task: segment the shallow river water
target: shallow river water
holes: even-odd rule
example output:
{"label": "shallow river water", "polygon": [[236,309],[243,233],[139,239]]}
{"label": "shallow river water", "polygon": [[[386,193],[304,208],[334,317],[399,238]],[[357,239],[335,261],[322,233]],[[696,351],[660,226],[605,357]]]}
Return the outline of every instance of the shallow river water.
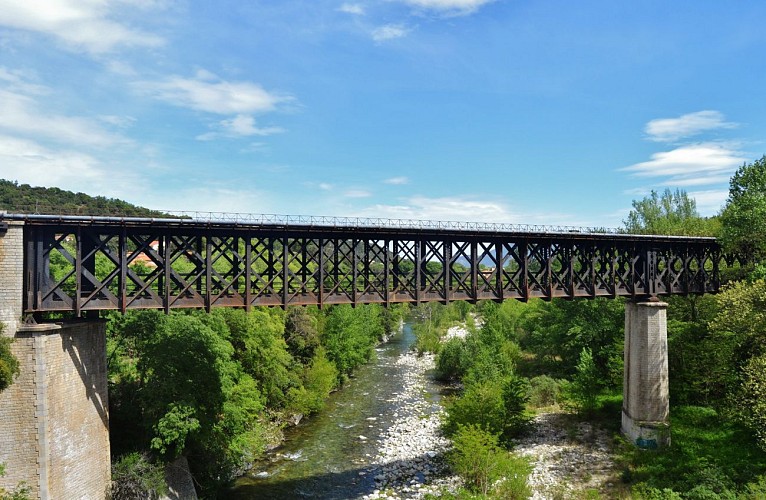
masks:
{"label": "shallow river water", "polygon": [[[401,331],[376,349],[376,358],[368,364],[357,369],[354,377],[340,390],[331,394],[324,409],[318,414],[304,420],[297,426],[286,430],[286,439],[283,445],[272,452],[266,461],[257,464],[248,474],[237,480],[235,487],[226,497],[241,499],[337,499],[358,498],[373,491],[376,487],[369,467],[377,454],[377,443],[381,433],[393,424],[397,407],[394,397],[402,391],[404,372],[408,367],[395,363],[398,357],[409,350],[415,339],[408,324]],[[434,383],[427,383],[424,396],[432,403],[432,411],[439,410],[439,386]]]}

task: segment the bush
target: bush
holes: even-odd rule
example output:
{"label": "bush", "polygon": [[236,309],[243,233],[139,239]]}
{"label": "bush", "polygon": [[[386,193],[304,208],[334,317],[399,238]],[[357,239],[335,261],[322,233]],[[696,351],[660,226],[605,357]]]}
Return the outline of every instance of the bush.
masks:
{"label": "bush", "polygon": [[112,468],[112,483],[110,499],[115,500],[130,500],[138,498],[156,499],[167,493],[168,489],[165,480],[164,469],[163,465],[151,463],[145,455],[138,453],[132,453],[122,457],[115,462]]}
{"label": "bush", "polygon": [[1,336],[4,329],[4,324],[0,322],[0,393],[13,383],[13,378],[19,374],[19,363],[10,350],[10,345],[14,339]]}
{"label": "bush", "polygon": [[569,397],[579,412],[592,412],[596,407],[597,399],[602,389],[602,379],[593,358],[592,351],[588,348],[583,348],[580,354],[580,358],[576,368],[576,373],[569,388]]}
{"label": "bush", "polygon": [[561,386],[558,381],[546,375],[533,377],[530,381],[529,401],[531,405],[537,408],[557,405],[561,395]]}
{"label": "bush", "polygon": [[491,492],[495,493],[501,498],[508,499],[527,498],[530,493],[526,480],[530,470],[529,464],[525,460],[511,455],[499,447],[497,436],[475,426],[461,426],[453,438],[453,447],[448,456],[448,460],[454,471],[461,475],[470,489],[485,495]]}
{"label": "bush", "polygon": [[493,434],[507,438],[511,437],[519,432],[526,421],[524,410],[527,393],[526,381],[517,377],[510,377],[503,381],[488,381],[471,384],[467,387],[462,395],[447,404],[447,415],[443,430],[449,434],[457,432],[459,428],[467,426],[475,426]]}
{"label": "bush", "polygon": [[766,451],[766,354],[749,359],[742,371],[742,382],[738,404],[738,414],[741,421],[756,434],[760,447]]}
{"label": "bush", "polygon": [[436,365],[437,377],[442,380],[450,380],[462,378],[465,372],[465,341],[459,338],[452,338],[443,345],[436,359]]}

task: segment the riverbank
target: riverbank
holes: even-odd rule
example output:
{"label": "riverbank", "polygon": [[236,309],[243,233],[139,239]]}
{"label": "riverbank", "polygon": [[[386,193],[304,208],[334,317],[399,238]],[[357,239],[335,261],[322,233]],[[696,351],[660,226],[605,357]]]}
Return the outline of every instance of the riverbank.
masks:
{"label": "riverbank", "polygon": [[379,452],[369,470],[362,473],[373,475],[376,490],[364,496],[364,500],[387,499],[417,499],[444,490],[454,491],[460,484],[459,477],[448,474],[444,455],[452,443],[440,433],[440,426],[443,410],[440,404],[429,397],[426,388],[428,372],[434,368],[435,356],[429,353],[419,356],[412,351],[400,355],[397,364],[404,367],[402,391],[393,398],[396,422],[383,433],[378,443]]}
{"label": "riverbank", "polygon": [[557,498],[589,498],[588,494],[598,493],[604,498],[619,498],[620,487],[619,470],[613,453],[611,433],[591,423],[577,420],[574,415],[561,412],[552,412],[537,414],[530,424],[530,430],[517,441],[513,451],[521,456],[527,457],[534,467],[527,480],[533,492],[530,500],[545,500]]}

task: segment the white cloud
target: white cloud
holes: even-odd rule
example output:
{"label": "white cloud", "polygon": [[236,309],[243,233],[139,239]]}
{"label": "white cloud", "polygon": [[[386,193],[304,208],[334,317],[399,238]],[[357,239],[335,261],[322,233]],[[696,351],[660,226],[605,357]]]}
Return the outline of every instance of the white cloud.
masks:
{"label": "white cloud", "polygon": [[484,6],[495,0],[401,0],[406,4],[419,9],[438,12],[442,14],[455,16],[472,14]]}
{"label": "white cloud", "polygon": [[343,196],[350,198],[364,198],[369,197],[373,194],[367,190],[361,189],[349,189],[343,193]]}
{"label": "white cloud", "polygon": [[444,221],[460,221],[510,223],[519,222],[517,215],[513,214],[505,204],[495,201],[489,201],[464,197],[449,197],[433,198],[422,196],[415,196],[406,200],[404,204],[394,205],[379,204],[363,209],[359,215],[366,217]]}
{"label": "white cloud", "polygon": [[658,142],[672,142],[697,135],[704,132],[720,129],[728,129],[735,128],[737,124],[725,121],[724,114],[714,110],[707,110],[683,115],[677,118],[667,118],[651,120],[645,127],[645,131],[649,139]]}
{"label": "white cloud", "polygon": [[328,191],[333,189],[334,186],[331,184],[322,182],[324,183],[318,183],[318,187],[322,190]]}
{"label": "white cloud", "polygon": [[681,186],[702,185],[719,183],[724,176],[733,172],[736,168],[747,160],[743,154],[729,145],[718,143],[702,143],[682,146],[670,151],[652,154],[651,160],[635,164],[621,169],[639,177],[671,177],[664,185]]}
{"label": "white cloud", "polygon": [[395,185],[404,185],[409,183],[410,181],[408,177],[404,176],[399,176],[395,177],[389,178],[382,181],[386,184]]}
{"label": "white cloud", "polygon": [[161,81],[151,82],[147,81],[136,83],[137,88],[153,97],[167,102],[174,105],[215,114],[227,115],[232,114],[244,114],[273,111],[281,104],[294,101],[291,96],[267,91],[255,83],[234,81],[230,82],[218,79],[215,75],[204,70],[199,70],[194,78],[184,78],[177,76],[172,76]]}
{"label": "white cloud", "polygon": [[84,117],[59,115],[43,111],[41,106],[35,99],[18,93],[0,89],[0,128],[17,135],[31,136],[35,138],[45,138],[69,145],[104,147],[130,142],[125,138],[107,131],[102,128],[98,122]]}
{"label": "white cloud", "polygon": [[147,185],[135,171],[108,165],[94,156],[68,148],[51,148],[43,146],[34,141],[0,134],[0,177],[37,186],[41,185],[97,195],[120,197],[124,198],[126,186]]}
{"label": "white cloud", "polygon": [[197,136],[196,139],[201,140],[211,140],[220,137],[237,137],[260,136],[266,136],[286,132],[282,127],[256,127],[255,118],[249,115],[244,115],[240,114],[230,119],[222,120],[219,124],[222,130],[221,132],[211,132]]}
{"label": "white cloud", "polygon": [[[15,29],[25,30],[53,36],[71,47],[95,54],[101,54],[112,51],[119,46],[138,46],[151,47],[160,45],[164,42],[160,37],[137,29],[133,29],[113,19],[121,17],[118,11],[122,2],[106,0],[0,0],[0,25]],[[153,2],[130,3],[129,8],[154,8],[157,4]]]}
{"label": "white cloud", "polygon": [[49,94],[50,90],[45,86],[29,82],[33,79],[30,75],[23,71],[15,70],[0,66],[0,80],[6,89],[16,91],[24,94],[41,95]]}
{"label": "white cloud", "polygon": [[728,197],[729,193],[727,189],[721,189],[717,190],[705,190],[688,192],[688,196],[695,199],[698,211],[704,216],[709,216],[717,214],[725,203]]}
{"label": "white cloud", "polygon": [[364,15],[364,8],[359,4],[348,3],[344,3],[337,9],[338,11],[354,15]]}
{"label": "white cloud", "polygon": [[370,33],[375,42],[380,42],[405,37],[411,30],[402,24],[388,24],[376,28]]}

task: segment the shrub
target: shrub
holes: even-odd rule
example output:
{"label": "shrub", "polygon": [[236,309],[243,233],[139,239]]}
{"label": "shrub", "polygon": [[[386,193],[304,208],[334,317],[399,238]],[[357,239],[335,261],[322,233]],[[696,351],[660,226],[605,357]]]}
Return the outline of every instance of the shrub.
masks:
{"label": "shrub", "polygon": [[11,338],[1,336],[5,325],[0,322],[0,392],[6,389],[13,381],[14,377],[18,375],[19,371],[19,363],[10,350],[10,345],[14,340]]}
{"label": "shrub", "polygon": [[752,357],[743,368],[742,373],[741,397],[737,399],[738,403],[738,413],[741,421],[756,434],[760,447],[766,451],[766,355]]}
{"label": "shrub", "polygon": [[138,498],[156,499],[165,494],[168,489],[165,482],[164,467],[159,464],[152,464],[145,455],[138,453],[130,453],[117,460],[112,466],[112,475],[111,500],[128,500]]}
{"label": "shrub", "polygon": [[599,371],[594,361],[592,353],[589,348],[583,348],[580,354],[580,358],[576,368],[576,373],[569,388],[569,397],[574,404],[578,411],[587,413],[594,410],[596,406],[598,396],[602,388],[602,380],[600,376]]}
{"label": "shrub", "polygon": [[537,408],[556,405],[560,399],[561,393],[561,387],[559,382],[551,377],[546,375],[533,377],[530,381],[529,401],[531,405]]}
{"label": "shrub", "polygon": [[465,353],[465,342],[459,338],[452,338],[443,345],[436,359],[436,369],[438,378],[442,380],[449,380],[462,378],[465,371],[465,363],[464,359]]}
{"label": "shrub", "polygon": [[460,427],[453,438],[453,447],[448,456],[448,460],[454,471],[461,475],[470,489],[485,495],[492,491],[499,494],[501,498],[511,499],[518,498],[527,498],[529,494],[526,478],[530,470],[528,463],[522,459],[511,455],[499,447],[497,436],[478,427],[473,425]]}
{"label": "shrub", "polygon": [[460,427],[473,426],[483,429],[490,433],[506,438],[515,435],[522,427],[526,421],[524,410],[527,393],[526,380],[516,377],[510,377],[504,380],[474,383],[466,387],[462,395],[447,404],[447,417],[443,429],[449,434],[457,432]]}

